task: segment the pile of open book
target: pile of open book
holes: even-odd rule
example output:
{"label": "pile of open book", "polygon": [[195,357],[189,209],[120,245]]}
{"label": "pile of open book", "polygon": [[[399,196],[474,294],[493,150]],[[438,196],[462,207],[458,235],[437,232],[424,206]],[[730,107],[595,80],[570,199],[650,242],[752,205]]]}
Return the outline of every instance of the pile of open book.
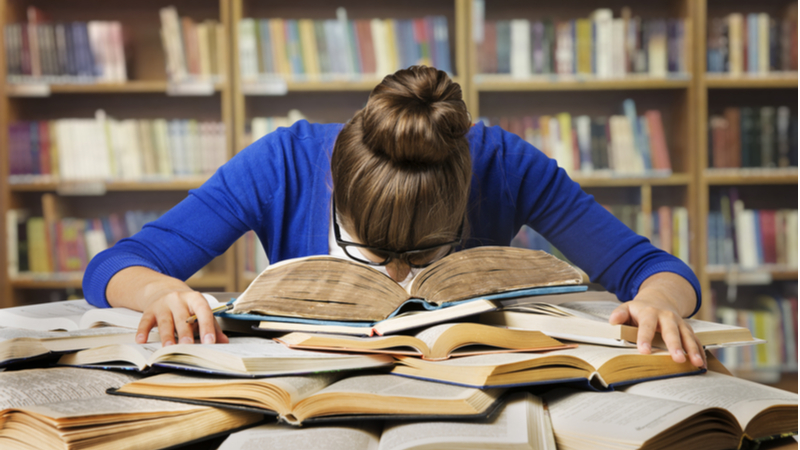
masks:
{"label": "pile of open book", "polygon": [[[618,303],[609,293],[587,291],[578,270],[541,252],[515,249],[483,248],[456,253],[420,273],[407,291],[372,268],[324,256],[271,265],[243,294],[207,296],[212,306],[236,298],[217,319],[230,336],[230,344],[180,344],[162,348],[156,330],[147,345],[132,343],[141,314],[123,309],[97,309],[80,300],[0,310],[0,424],[0,448],[19,449],[157,449],[217,438],[224,449],[260,448],[278,440],[283,448],[354,449],[503,448],[513,449],[674,448],[730,449],[751,442],[797,433],[797,394],[734,378],[711,358],[708,373],[687,363],[676,363],[665,350],[643,355],[635,349],[636,327],[608,324],[608,315]],[[688,320],[705,347],[758,344],[747,329]]]}

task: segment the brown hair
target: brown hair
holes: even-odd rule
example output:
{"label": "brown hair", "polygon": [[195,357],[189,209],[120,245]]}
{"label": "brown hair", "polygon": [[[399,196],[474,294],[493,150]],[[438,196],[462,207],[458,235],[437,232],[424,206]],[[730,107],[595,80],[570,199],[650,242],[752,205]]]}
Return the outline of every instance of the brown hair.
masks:
{"label": "brown hair", "polygon": [[426,66],[413,66],[387,76],[371,92],[366,106],[355,114],[339,133],[332,153],[331,168],[336,207],[343,226],[364,244],[396,251],[404,251],[463,238],[456,233],[465,219],[471,174],[471,162],[469,146],[466,136],[471,124],[460,86],[452,81],[445,72]]}

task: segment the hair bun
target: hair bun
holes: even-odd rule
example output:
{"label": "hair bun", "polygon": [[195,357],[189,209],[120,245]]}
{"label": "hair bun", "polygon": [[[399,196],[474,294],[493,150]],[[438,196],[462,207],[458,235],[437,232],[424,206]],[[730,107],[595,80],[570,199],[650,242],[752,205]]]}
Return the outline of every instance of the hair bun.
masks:
{"label": "hair bun", "polygon": [[419,164],[440,163],[464,149],[466,142],[465,137],[471,124],[460,86],[452,81],[445,72],[426,66],[413,66],[388,76],[373,90],[361,117],[363,130],[363,143],[375,153],[384,155],[394,162],[402,164]]}

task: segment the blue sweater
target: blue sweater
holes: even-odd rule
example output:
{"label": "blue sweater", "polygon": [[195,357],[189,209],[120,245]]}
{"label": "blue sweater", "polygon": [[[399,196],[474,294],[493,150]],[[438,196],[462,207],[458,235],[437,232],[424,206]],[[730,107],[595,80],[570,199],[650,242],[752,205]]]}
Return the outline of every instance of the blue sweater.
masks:
{"label": "blue sweater", "polygon": [[[85,297],[92,305],[108,307],[105,292],[110,278],[121,269],[132,266],[142,266],[184,280],[229,248],[246,230],[255,230],[271,262],[310,255],[327,254],[331,198],[330,155],[341,124],[312,124],[301,120],[289,128],[282,128],[263,137],[231,159],[198,189],[191,190],[187,198],[131,238],[124,239],[92,259],[84,275],[83,286]],[[583,269],[593,282],[599,283],[623,301],[632,299],[645,279],[658,272],[673,272],[686,278],[694,288],[700,305],[699,281],[689,267],[678,259],[652,246],[648,239],[634,233],[579,188],[554,161],[518,137],[499,128],[476,124],[468,134],[473,164],[469,211],[470,235],[464,246],[508,245],[523,224],[527,224],[559,249],[569,260]]]}

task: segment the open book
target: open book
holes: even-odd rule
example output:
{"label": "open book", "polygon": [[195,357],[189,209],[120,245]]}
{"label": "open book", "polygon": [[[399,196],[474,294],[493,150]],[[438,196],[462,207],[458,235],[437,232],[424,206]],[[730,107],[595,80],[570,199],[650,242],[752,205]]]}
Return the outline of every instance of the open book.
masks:
{"label": "open book", "polygon": [[[32,358],[45,355],[76,351],[110,343],[126,343],[133,342],[135,337],[135,331],[127,328],[111,327],[95,328],[62,332],[56,331],[44,331],[0,326],[0,368]],[[151,332],[149,341],[158,341],[159,337],[156,329]]]}
{"label": "open book", "polygon": [[508,247],[480,247],[454,253],[422,270],[405,289],[386,275],[371,267],[352,261],[326,256],[314,256],[284,261],[271,265],[261,273],[235,301],[233,310],[223,316],[264,319],[297,321],[310,320],[347,324],[352,322],[373,323],[387,319],[407,309],[433,310],[476,298],[491,299],[565,291],[585,290],[585,286],[579,286],[583,278],[575,268],[545,252]]}
{"label": "open book", "polygon": [[369,422],[351,425],[308,425],[301,428],[290,429],[276,424],[268,424],[233,433],[220,445],[219,450],[238,450],[262,448],[272,448],[275,442],[280,442],[282,448],[291,449],[344,450],[412,450],[457,448],[468,449],[489,448],[501,450],[555,450],[556,447],[549,416],[541,399],[527,392],[519,392],[510,395],[497,413],[484,420],[460,421],[387,421],[383,426],[378,422]]}
{"label": "open book", "polygon": [[67,331],[92,328],[111,325],[121,327],[136,329],[143,313],[124,308],[98,308],[81,299],[37,304],[0,309],[0,326],[46,331]]}
{"label": "open book", "polygon": [[171,373],[152,376],[125,385],[109,393],[140,396],[243,409],[278,415],[280,420],[293,425],[299,425],[311,418],[323,418],[331,420],[368,416],[375,418],[390,417],[422,419],[438,417],[463,418],[486,416],[498,405],[503,389],[482,390],[402,378],[387,374],[360,375],[342,378],[340,374],[328,373],[303,376],[250,379],[207,377]]}
{"label": "open book", "polygon": [[608,347],[581,343],[578,347],[541,353],[507,353],[470,356],[434,362],[406,356],[397,356],[399,363],[391,372],[403,376],[473,387],[507,387],[565,382],[577,382],[586,383],[598,390],[613,389],[618,386],[645,380],[699,373],[703,371],[687,362],[675,363],[667,351],[656,351],[647,355],[641,354],[635,349]]}
{"label": "open book", "polygon": [[270,376],[372,368],[392,365],[393,359],[387,355],[370,355],[292,350],[269,339],[254,337],[231,337],[228,344],[178,344],[162,348],[160,343],[148,344],[118,344],[97,347],[62,356],[58,364],[84,367],[137,370],[141,371],[152,366],[214,374],[234,376]]}
{"label": "open book", "polygon": [[155,400],[109,396],[104,391],[138,379],[128,374],[70,368],[50,368],[0,373],[0,413],[4,417],[0,424],[0,449],[80,448],[85,449],[158,449],[191,442],[259,422],[262,418],[261,414]]}
{"label": "open book", "polygon": [[377,337],[361,337],[327,334],[291,333],[275,339],[291,348],[354,352],[380,353],[419,356],[427,360],[443,360],[455,356],[466,356],[491,353],[552,350],[569,347],[564,344],[537,331],[527,330],[516,330],[473,323],[451,323],[437,325],[423,330],[414,336],[401,335]]}
{"label": "open book", "polygon": [[[555,304],[547,302],[551,298],[558,300],[557,295],[537,301],[503,307],[503,310],[482,314],[478,320],[483,323],[522,329],[539,330],[552,337],[574,341],[610,345],[636,347],[638,328],[630,325],[611,325],[608,320],[613,310],[621,304],[617,301],[572,301]],[[686,323],[692,327],[702,346],[712,347],[759,344],[765,341],[753,337],[749,329],[741,327],[693,319],[685,319]],[[659,332],[653,339],[653,347],[667,348]],[[596,292],[587,292],[582,294],[572,294],[573,297],[593,297]]]}
{"label": "open book", "polygon": [[796,433],[798,429],[797,415],[798,401],[797,394],[712,372],[700,376],[652,381],[629,386],[619,392],[605,393],[584,392],[565,389],[556,389],[543,395],[549,407],[557,443],[560,448],[592,450],[601,447],[607,449],[665,449],[708,450],[740,448],[743,438],[758,440],[773,436]]}

